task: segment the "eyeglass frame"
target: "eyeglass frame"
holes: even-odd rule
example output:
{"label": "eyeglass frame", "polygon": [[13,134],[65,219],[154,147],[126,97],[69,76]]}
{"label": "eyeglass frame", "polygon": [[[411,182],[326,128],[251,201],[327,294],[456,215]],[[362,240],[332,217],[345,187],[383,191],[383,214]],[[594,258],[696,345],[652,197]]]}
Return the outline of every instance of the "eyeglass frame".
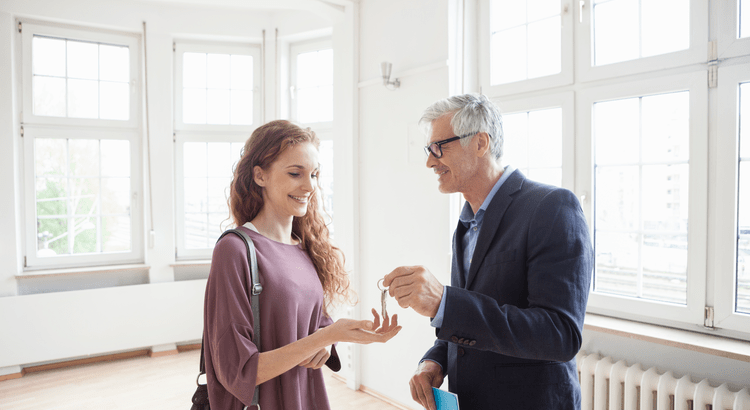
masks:
{"label": "eyeglass frame", "polygon": [[[435,159],[439,159],[444,155],[442,149],[442,145],[455,141],[476,135],[476,134],[480,132],[475,132],[460,136],[455,136],[447,139],[434,142],[424,147],[424,149],[428,157],[431,153]],[[439,151],[440,155],[438,156],[429,148],[434,145],[435,145]]]}

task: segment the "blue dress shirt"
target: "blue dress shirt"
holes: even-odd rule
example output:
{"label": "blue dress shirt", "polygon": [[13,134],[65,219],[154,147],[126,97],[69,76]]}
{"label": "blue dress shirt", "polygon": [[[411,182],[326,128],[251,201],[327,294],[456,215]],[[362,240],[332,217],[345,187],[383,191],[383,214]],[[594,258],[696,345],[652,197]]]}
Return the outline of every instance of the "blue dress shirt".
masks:
{"label": "blue dress shirt", "polygon": [[[460,215],[459,220],[467,229],[462,239],[463,259],[463,274],[466,278],[470,269],[472,258],[476,245],[478,236],[481,229],[484,213],[494,197],[496,193],[503,184],[516,169],[511,165],[507,165],[503,173],[483,202],[476,214],[474,214],[470,204],[466,202]],[[431,322],[432,327],[441,327],[444,313],[446,291],[442,297],[438,312]]]}

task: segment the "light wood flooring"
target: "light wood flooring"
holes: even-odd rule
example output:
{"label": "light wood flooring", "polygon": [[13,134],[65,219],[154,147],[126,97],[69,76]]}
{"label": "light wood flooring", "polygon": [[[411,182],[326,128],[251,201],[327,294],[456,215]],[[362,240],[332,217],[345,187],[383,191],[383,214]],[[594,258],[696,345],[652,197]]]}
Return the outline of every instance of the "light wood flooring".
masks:
{"label": "light wood flooring", "polygon": [[[76,410],[127,409],[186,410],[190,408],[200,354],[200,350],[190,350],[179,354],[152,358],[147,356],[61,368],[26,374],[23,378],[0,381],[0,410],[67,409]],[[344,382],[332,377],[333,373],[326,368],[325,377],[332,410],[392,410],[398,408],[365,393],[347,388]]]}

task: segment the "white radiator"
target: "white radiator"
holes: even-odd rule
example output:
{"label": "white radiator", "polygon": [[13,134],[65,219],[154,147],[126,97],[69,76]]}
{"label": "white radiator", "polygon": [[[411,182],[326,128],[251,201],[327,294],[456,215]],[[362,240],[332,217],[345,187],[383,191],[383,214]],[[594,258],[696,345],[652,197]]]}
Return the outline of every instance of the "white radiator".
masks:
{"label": "white radiator", "polygon": [[578,353],[577,362],[582,394],[582,410],[750,410],[750,391],[746,388],[734,393],[724,384],[713,388],[706,378],[694,384],[688,374],[679,379],[674,378],[671,371],[661,374],[653,367],[644,371],[639,364],[628,366],[625,361],[612,362],[610,357],[600,358],[598,354],[587,355],[584,351]]}

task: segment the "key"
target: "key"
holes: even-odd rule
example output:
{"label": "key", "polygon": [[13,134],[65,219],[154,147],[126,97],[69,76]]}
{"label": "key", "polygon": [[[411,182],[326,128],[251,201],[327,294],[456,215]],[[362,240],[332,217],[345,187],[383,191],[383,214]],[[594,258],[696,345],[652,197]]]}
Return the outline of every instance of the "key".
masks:
{"label": "key", "polygon": [[381,291],[381,312],[382,318],[384,321],[387,315],[387,311],[386,307],[387,303],[388,289],[381,286],[381,281],[382,283],[383,279],[378,280],[378,287]]}

